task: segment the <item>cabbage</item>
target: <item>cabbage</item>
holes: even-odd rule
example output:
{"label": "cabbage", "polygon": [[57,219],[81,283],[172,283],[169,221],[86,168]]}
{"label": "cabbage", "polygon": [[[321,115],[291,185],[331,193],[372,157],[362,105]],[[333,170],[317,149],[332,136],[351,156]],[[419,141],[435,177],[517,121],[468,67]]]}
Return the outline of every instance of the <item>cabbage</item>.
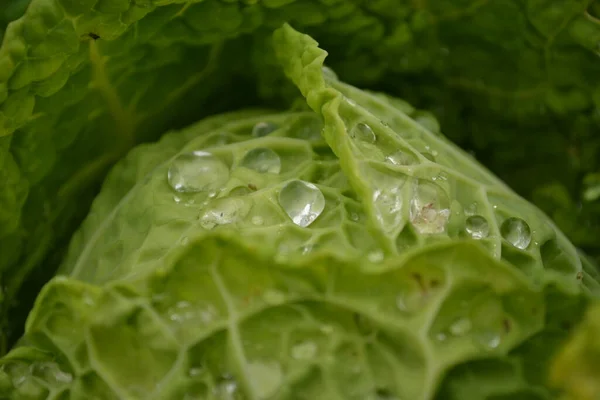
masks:
{"label": "cabbage", "polygon": [[[510,2],[461,6],[436,0],[422,10],[396,6],[391,2],[255,0],[198,2],[33,0],[24,15],[7,26],[0,52],[0,262],[2,335],[0,367],[0,397],[12,399],[555,399],[596,399],[599,393],[598,318],[600,274],[593,260],[598,253],[597,138],[596,60],[589,57],[600,35],[592,6],[529,4],[526,12]],[[16,19],[27,4],[16,1],[4,19]],[[461,144],[499,173],[500,179],[450,139]],[[398,98],[399,94],[434,111],[423,111]],[[290,25],[317,37],[332,54],[329,58],[315,40]],[[513,21],[509,26],[491,20],[500,14]]]}

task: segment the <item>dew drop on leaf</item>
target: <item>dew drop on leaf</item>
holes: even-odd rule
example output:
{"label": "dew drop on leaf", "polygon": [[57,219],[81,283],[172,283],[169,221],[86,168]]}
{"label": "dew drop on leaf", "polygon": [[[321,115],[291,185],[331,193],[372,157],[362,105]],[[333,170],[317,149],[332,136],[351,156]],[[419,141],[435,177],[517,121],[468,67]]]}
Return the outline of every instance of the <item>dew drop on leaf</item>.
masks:
{"label": "dew drop on leaf", "polygon": [[350,134],[351,137],[368,143],[375,143],[376,140],[376,136],[372,128],[368,124],[364,123],[359,123],[351,129]]}
{"label": "dew drop on leaf", "polygon": [[447,196],[441,188],[435,184],[424,181],[417,184],[412,198],[410,202],[410,219],[412,224],[419,233],[426,234],[436,234],[444,232],[450,216],[450,211],[448,207],[449,201]]}
{"label": "dew drop on leaf", "polygon": [[385,157],[385,162],[395,165],[412,165],[417,162],[416,158],[409,154],[402,151],[398,151],[394,153]]}
{"label": "dew drop on leaf", "polygon": [[224,198],[218,200],[206,209],[200,219],[200,225],[205,229],[209,230],[219,225],[225,225],[234,223],[245,216],[249,210],[249,207],[246,202],[239,198]]}
{"label": "dew drop on leaf", "polygon": [[286,184],[281,190],[279,194],[279,202],[281,206],[286,213],[295,224],[301,227],[306,227],[313,223],[323,211],[325,207],[325,198],[321,191],[318,187],[311,183],[299,180],[295,180]]}
{"label": "dew drop on leaf", "polygon": [[449,330],[450,334],[454,336],[462,336],[466,334],[470,331],[472,327],[472,323],[471,322],[468,318],[462,317],[457,319],[450,325]]}
{"label": "dew drop on leaf", "polygon": [[378,263],[384,260],[384,254],[382,250],[375,250],[371,252],[370,252],[367,257],[370,262],[374,263]]}
{"label": "dew drop on leaf", "polygon": [[217,400],[234,400],[238,399],[238,383],[231,375],[227,374],[220,377],[219,381],[216,386],[214,390],[214,394]]}
{"label": "dew drop on leaf", "polygon": [[514,217],[509,218],[502,223],[500,231],[502,236],[510,243],[515,247],[523,250],[527,248],[531,241],[531,231],[529,225],[522,219]]}
{"label": "dew drop on leaf", "polygon": [[255,392],[259,399],[267,399],[276,394],[283,381],[283,372],[280,364],[274,361],[263,362],[261,361],[256,361],[248,364],[248,368],[247,371],[249,380],[253,387]]}
{"label": "dew drop on leaf", "polygon": [[267,173],[278,174],[281,169],[281,159],[275,151],[267,148],[257,148],[251,150],[245,155],[240,164],[242,166],[256,171],[260,173]]}
{"label": "dew drop on leaf", "polygon": [[199,151],[181,154],[174,159],[168,170],[167,176],[169,185],[176,191],[184,193],[209,192],[220,190],[229,178],[229,169],[225,163],[210,153]]}
{"label": "dew drop on leaf", "polygon": [[465,224],[465,228],[467,233],[474,239],[481,239],[486,238],[489,234],[489,225],[485,217],[478,215],[472,215],[467,218]]}
{"label": "dew drop on leaf", "polygon": [[481,346],[486,350],[493,350],[499,347],[502,341],[501,333],[499,331],[491,330],[483,330],[485,331],[477,332],[474,337],[477,343]]}
{"label": "dew drop on leaf", "polygon": [[257,216],[253,216],[251,219],[252,224],[258,226],[262,225],[264,222],[263,217],[256,215]]}
{"label": "dew drop on leaf", "polygon": [[310,341],[305,341],[297,344],[292,347],[291,351],[291,355],[294,359],[301,360],[306,360],[314,358],[318,350],[317,346],[314,342]]}
{"label": "dew drop on leaf", "polygon": [[259,122],[254,125],[254,126],[252,130],[252,136],[257,137],[261,137],[266,136],[278,129],[278,127],[276,124],[268,122]]}

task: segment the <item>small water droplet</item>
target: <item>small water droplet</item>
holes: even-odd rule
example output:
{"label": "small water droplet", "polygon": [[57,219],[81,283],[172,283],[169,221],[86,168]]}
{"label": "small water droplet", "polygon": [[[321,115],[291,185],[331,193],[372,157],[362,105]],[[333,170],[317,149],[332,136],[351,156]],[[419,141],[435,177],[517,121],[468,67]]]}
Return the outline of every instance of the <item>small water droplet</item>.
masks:
{"label": "small water droplet", "polygon": [[510,243],[515,247],[523,250],[527,248],[531,241],[531,231],[529,226],[523,219],[512,217],[506,220],[502,223],[500,231],[503,237]]}
{"label": "small water droplet", "polygon": [[373,263],[378,263],[384,260],[384,254],[382,250],[374,250],[368,254],[368,260]]}
{"label": "small water droplet", "polygon": [[344,98],[345,100],[350,106],[354,107],[358,104],[355,101],[347,97]]}
{"label": "small water droplet", "polygon": [[227,374],[220,377],[219,381],[216,386],[214,390],[215,397],[219,400],[234,400],[237,398],[238,388],[238,383],[231,375]]}
{"label": "small water droplet", "polygon": [[326,66],[323,66],[322,68],[322,72],[325,79],[328,80],[337,81],[338,79],[338,77],[336,73],[330,68]]}
{"label": "small water droplet", "polygon": [[485,217],[478,215],[473,215],[466,218],[465,228],[467,232],[472,238],[477,240],[482,239],[488,237],[489,233],[489,225]]}
{"label": "small water droplet", "polygon": [[358,213],[354,212],[350,213],[350,219],[355,222],[358,222],[360,218]]}
{"label": "small water droplet", "polygon": [[351,129],[350,134],[351,137],[368,143],[375,143],[376,140],[376,136],[372,128],[368,124],[364,123],[359,123]]}
{"label": "small water droplet", "polygon": [[456,320],[450,325],[449,330],[450,333],[455,336],[462,336],[466,334],[470,331],[472,327],[472,323],[471,322],[468,318],[462,317]]}
{"label": "small water droplet", "polygon": [[444,232],[450,216],[450,211],[448,207],[449,200],[443,189],[435,184],[425,181],[417,183],[414,194],[411,200],[410,215],[411,222],[418,232],[424,234],[436,234]]}
{"label": "small water droplet", "polygon": [[263,217],[256,215],[257,216],[253,216],[251,219],[252,224],[255,225],[259,226],[263,224],[264,222]]}
{"label": "small water droplet", "polygon": [[248,380],[252,385],[256,394],[259,399],[266,399],[275,395],[282,383],[284,378],[282,369],[280,364],[274,361],[262,362],[249,362],[247,371],[248,375]]}
{"label": "small water droplet", "polygon": [[201,367],[193,367],[188,370],[188,375],[191,377],[196,377],[202,375],[202,374],[204,371],[205,370]]}
{"label": "small water droplet", "polygon": [[281,206],[286,213],[295,224],[301,227],[306,227],[313,223],[323,211],[325,207],[325,199],[319,188],[313,184],[308,182],[298,180],[294,180],[286,184],[281,190],[279,194],[279,202]]}
{"label": "small water droplet", "polygon": [[268,289],[264,292],[263,297],[264,301],[268,304],[275,305],[279,305],[285,302],[286,298],[285,294],[282,292],[278,290],[274,289]]}
{"label": "small water droplet", "polygon": [[489,350],[493,350],[498,348],[502,341],[501,333],[493,330],[484,330],[486,331],[479,332],[475,335],[475,339],[484,349]]}
{"label": "small water droplet", "polygon": [[219,225],[225,225],[234,223],[245,216],[249,210],[249,207],[246,202],[239,198],[223,198],[218,200],[214,203],[205,211],[200,219],[200,225],[205,229],[212,229]]}
{"label": "small water droplet", "polygon": [[370,175],[370,180],[375,188],[372,199],[376,214],[375,216],[378,222],[386,232],[391,232],[402,226],[405,220],[402,212],[403,200],[402,189],[406,181],[404,175],[391,175],[377,171],[371,171]]}
{"label": "small water droplet", "polygon": [[396,165],[412,165],[418,162],[416,158],[410,154],[402,151],[398,151],[386,157],[385,156],[385,161],[391,164]]}
{"label": "small water droplet", "polygon": [[72,374],[66,372],[62,370],[57,363],[53,362],[42,362],[38,363],[34,363],[30,368],[32,375],[40,378],[44,381],[53,386],[64,385],[68,384],[72,382],[73,378]]}
{"label": "small water droplet", "polygon": [[302,255],[306,255],[313,251],[313,244],[308,243],[310,244],[306,244],[302,246],[301,246],[300,250]]}
{"label": "small water droplet", "polygon": [[210,192],[220,190],[229,178],[229,169],[225,163],[210,153],[199,151],[182,154],[176,157],[169,168],[167,176],[170,186],[178,192],[187,193],[192,193],[204,191]]}
{"label": "small water droplet", "polygon": [[447,339],[447,335],[445,333],[441,332],[436,335],[436,340],[439,340],[437,341],[442,342],[446,340]]}
{"label": "small water droplet", "polygon": [[291,350],[291,354],[294,359],[302,360],[306,360],[314,358],[317,352],[318,348],[314,342],[310,341],[306,341],[297,344],[293,346]]}
{"label": "small water droplet", "polygon": [[242,166],[256,171],[262,173],[267,173],[278,174],[281,169],[281,159],[275,151],[267,148],[255,148],[246,153],[240,164]]}
{"label": "small water droplet", "polygon": [[465,208],[465,213],[467,216],[471,216],[477,214],[478,210],[478,203],[476,202],[474,202]]}
{"label": "small water droplet", "polygon": [[399,293],[396,297],[396,304],[397,308],[401,311],[410,313],[414,312],[422,307],[425,303],[425,299],[423,295],[416,290],[405,289]]}
{"label": "small water droplet", "polygon": [[261,137],[266,136],[278,129],[278,127],[276,124],[268,122],[260,122],[256,124],[255,124],[252,130],[252,136],[257,137]]}

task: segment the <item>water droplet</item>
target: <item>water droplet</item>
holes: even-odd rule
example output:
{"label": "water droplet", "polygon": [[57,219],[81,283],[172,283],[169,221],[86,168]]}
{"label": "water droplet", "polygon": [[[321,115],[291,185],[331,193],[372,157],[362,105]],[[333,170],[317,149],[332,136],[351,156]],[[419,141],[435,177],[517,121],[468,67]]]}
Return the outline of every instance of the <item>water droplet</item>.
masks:
{"label": "water droplet", "polygon": [[322,68],[322,72],[325,79],[328,80],[337,81],[338,79],[338,77],[336,73],[330,68],[326,66],[323,66]]}
{"label": "water droplet", "polygon": [[279,305],[285,302],[286,298],[285,294],[282,292],[278,290],[274,289],[268,289],[264,292],[263,297],[264,301],[268,304],[275,305]]}
{"label": "water droplet", "polygon": [[466,334],[470,331],[472,327],[472,323],[471,322],[468,318],[462,317],[456,320],[450,325],[449,330],[450,333],[455,336],[462,336]]}
{"label": "water droplet", "polygon": [[373,263],[378,263],[384,260],[384,254],[382,250],[376,250],[371,252],[368,255],[368,260]]}
{"label": "water droplet", "polygon": [[351,137],[368,143],[375,143],[376,139],[376,135],[371,127],[365,123],[359,123],[351,129],[350,134]]}
{"label": "water droplet", "polygon": [[416,158],[410,154],[402,151],[398,151],[386,157],[385,156],[385,161],[391,164],[396,165],[412,165],[418,162]]}
{"label": "water droplet", "polygon": [[202,375],[202,374],[204,371],[205,370],[201,367],[193,367],[188,370],[188,375],[191,377],[196,377]]}
{"label": "water droplet", "polygon": [[317,352],[318,348],[314,342],[310,341],[306,341],[297,344],[293,346],[291,350],[291,354],[294,359],[302,360],[306,360],[314,358]]}
{"label": "water droplet", "polygon": [[278,174],[281,169],[281,159],[275,151],[267,148],[257,148],[251,150],[245,155],[240,164],[242,166],[256,171],[262,173],[267,173]]}
{"label": "water droplet", "polygon": [[263,217],[256,215],[257,216],[253,216],[251,219],[252,224],[255,225],[259,226],[263,224],[264,222]]}
{"label": "water droplet", "polygon": [[247,371],[248,375],[248,379],[251,383],[255,392],[259,399],[266,399],[276,394],[283,381],[283,372],[280,364],[274,361],[267,362],[249,362]]}
{"label": "water droplet", "polygon": [[59,365],[54,362],[41,362],[39,363],[34,363],[31,367],[31,371],[32,375],[40,378],[47,383],[52,386],[64,385],[68,384],[72,382],[73,378],[72,374],[66,372],[60,369]]}
{"label": "water droplet", "polygon": [[488,350],[493,350],[499,347],[502,341],[501,333],[493,330],[484,330],[486,331],[478,332],[475,336],[476,341],[485,349]]}
{"label": "water droplet", "polygon": [[310,253],[313,249],[313,244],[308,243],[310,244],[306,244],[302,246],[301,246],[300,250],[302,255],[306,255]]}
{"label": "water droplet", "polygon": [[467,232],[472,238],[477,240],[485,238],[489,235],[489,225],[485,217],[478,215],[473,215],[466,218],[465,228]]}
{"label": "water droplet", "polygon": [[478,208],[478,203],[476,202],[474,202],[465,208],[465,213],[467,216],[471,216],[477,214]]}
{"label": "water droplet", "polygon": [[531,231],[529,226],[523,219],[513,217],[509,218],[503,222],[500,230],[503,237],[510,243],[515,247],[523,250],[527,248],[531,241]]}
{"label": "water droplet", "polygon": [[248,194],[252,193],[252,190],[246,186],[239,186],[234,188],[229,192],[230,197],[231,196],[244,196]]}
{"label": "water droplet", "polygon": [[439,340],[437,341],[442,342],[446,340],[447,339],[447,335],[445,333],[441,332],[436,335],[436,340]]}
{"label": "water droplet", "polygon": [[358,104],[355,101],[347,97],[344,97],[345,101],[351,106],[354,107]]}
{"label": "water droplet", "polygon": [[424,234],[436,234],[444,232],[450,216],[450,211],[448,207],[449,200],[442,188],[430,182],[423,181],[417,183],[415,189],[413,197],[411,200],[410,215],[411,222],[418,232]]}
{"label": "water droplet", "polygon": [[308,182],[298,180],[294,180],[286,184],[281,190],[279,194],[279,202],[282,208],[295,224],[301,227],[306,227],[315,221],[325,208],[325,199],[319,188],[313,184]]}
{"label": "water droplet", "polygon": [[237,398],[238,388],[238,384],[236,380],[232,376],[227,374],[220,377],[219,381],[216,386],[214,390],[215,397],[219,400],[234,400]]}
{"label": "water droplet", "polygon": [[249,210],[249,207],[246,202],[239,198],[223,198],[218,200],[214,203],[205,211],[200,219],[200,225],[205,229],[209,230],[219,225],[231,224],[236,222],[247,214]]}
{"label": "water droplet", "polygon": [[167,176],[170,185],[175,191],[186,193],[194,193],[204,191],[208,192],[220,190],[229,178],[229,169],[225,163],[216,157],[209,153],[200,151],[182,154],[176,157],[169,168]]}
{"label": "water droplet", "polygon": [[360,218],[358,213],[354,212],[350,213],[350,219],[355,222],[358,222]]}
{"label": "water droplet", "polygon": [[375,189],[373,193],[373,204],[376,214],[376,219],[386,232],[392,232],[401,226],[405,220],[402,211],[403,201],[402,188],[406,181],[404,175],[391,175],[374,170],[370,172],[370,180]]}
{"label": "water droplet", "polygon": [[424,298],[421,293],[416,290],[405,289],[398,294],[396,298],[396,305],[399,310],[405,312],[411,313],[421,308],[424,304]]}
{"label": "water droplet", "polygon": [[256,124],[255,124],[252,130],[252,136],[257,137],[262,137],[268,135],[278,129],[278,127],[276,124],[268,122],[260,122]]}

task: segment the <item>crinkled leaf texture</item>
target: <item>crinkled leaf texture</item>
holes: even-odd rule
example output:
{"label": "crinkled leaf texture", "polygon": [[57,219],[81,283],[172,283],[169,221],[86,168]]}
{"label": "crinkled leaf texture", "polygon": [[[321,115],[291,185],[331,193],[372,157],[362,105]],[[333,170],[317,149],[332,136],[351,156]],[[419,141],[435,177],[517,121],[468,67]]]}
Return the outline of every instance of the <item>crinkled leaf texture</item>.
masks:
{"label": "crinkled leaf texture", "polygon": [[[596,175],[600,168],[600,137],[597,133],[600,122],[600,65],[597,54],[600,35],[599,8],[594,0],[504,0],[484,1],[444,0],[401,2],[390,0],[52,0],[2,0],[0,7],[0,274],[2,292],[0,335],[17,336],[31,297],[53,273],[72,234],[83,218],[106,172],[137,143],[155,140],[167,130],[180,128],[207,115],[248,106],[284,105],[290,94],[268,44],[273,30],[286,21],[318,38],[331,53],[330,63],[347,81],[392,93],[437,113],[449,138],[471,150],[515,189],[544,209],[578,246],[599,257],[600,200],[596,195]],[[430,128],[437,126],[428,113],[414,111],[414,119]]]}
{"label": "crinkled leaf texture", "polygon": [[[544,214],[510,190],[493,175],[438,133],[436,124],[423,124],[411,117],[414,110],[401,100],[360,90],[340,82],[323,64],[326,54],[313,39],[286,26],[275,32],[274,45],[280,62],[309,105],[287,112],[245,111],[209,118],[188,128],[167,134],[160,142],[137,147],[112,170],[80,231],[75,235],[60,273],[44,287],[29,317],[22,343],[1,361],[0,390],[10,398],[95,399],[407,399],[551,399],[555,394],[547,384],[549,359],[589,301],[600,293],[597,273]],[[198,190],[181,190],[182,185]]]}

